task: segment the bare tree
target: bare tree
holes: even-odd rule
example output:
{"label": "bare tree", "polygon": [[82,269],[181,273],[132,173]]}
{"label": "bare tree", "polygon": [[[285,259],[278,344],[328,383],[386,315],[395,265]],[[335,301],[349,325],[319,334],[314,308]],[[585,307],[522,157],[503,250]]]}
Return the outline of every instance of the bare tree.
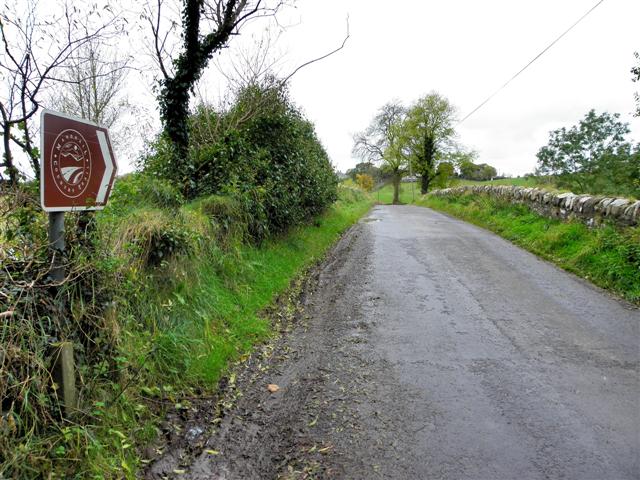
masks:
{"label": "bare tree", "polygon": [[400,144],[402,124],[406,115],[406,109],[397,101],[392,101],[381,107],[365,131],[354,134],[353,154],[366,161],[373,163],[382,163],[382,168],[391,173],[394,189],[393,204],[399,203],[399,193],[400,183],[407,166],[407,161]]}
{"label": "bare tree", "polygon": [[50,105],[54,108],[63,112],[81,117],[108,128],[114,127],[127,103],[127,99],[123,94],[123,89],[129,68],[130,58],[120,59],[106,51],[106,46],[94,38],[77,50],[76,54],[70,58],[64,76],[65,83],[61,84],[50,97]]}
{"label": "bare tree", "polygon": [[235,96],[234,100],[237,101],[239,96],[243,96],[248,90],[256,88],[265,94],[253,98],[254,102],[243,102],[243,108],[237,111],[228,119],[228,127],[237,128],[257,115],[286,89],[291,78],[302,69],[331,56],[343,49],[350,36],[348,17],[346,23],[346,34],[340,45],[336,48],[325,54],[307,61],[297,66],[286,75],[282,75],[279,67],[284,61],[285,55],[275,50],[281,31],[276,36],[271,29],[266,29],[258,40],[251,47],[239,48],[235,57],[231,57],[230,62],[231,72],[227,73],[218,63],[218,70],[225,77]]}
{"label": "bare tree", "polygon": [[[7,89],[0,97],[0,128],[3,139],[4,156],[0,165],[0,176],[3,168],[11,183],[18,183],[20,176],[10,145],[17,145],[29,158],[34,174],[38,179],[40,170],[38,147],[34,145],[31,121],[40,107],[40,98],[44,91],[55,82],[74,83],[64,77],[63,70],[78,51],[88,43],[114,35],[118,29],[118,16],[112,13],[108,6],[98,13],[95,5],[86,10],[62,2],[48,10],[46,17],[40,15],[37,0],[25,0],[0,14],[0,37],[2,51],[0,55],[0,73]],[[96,13],[100,14],[100,24],[93,27]]]}
{"label": "bare tree", "polygon": [[[198,138],[214,142],[228,131],[237,128],[260,113],[279,93],[284,86],[280,73],[279,64],[283,63],[284,55],[275,49],[282,30],[275,34],[273,29],[267,28],[257,38],[253,36],[251,42],[236,46],[234,54],[223,59],[219,57],[213,61],[217,73],[225,80],[217,87],[224,88],[218,94],[218,98],[213,101],[207,94],[207,89],[210,79],[203,77],[196,84],[194,88],[196,96],[196,109],[200,111],[216,111],[218,115],[199,115],[199,122],[191,124],[192,131]],[[234,109],[233,106],[241,96],[246,100],[246,92],[254,87],[264,94],[253,97],[253,102],[243,102],[244,109]]]}
{"label": "bare tree", "polygon": [[250,85],[263,83],[268,77],[275,78],[281,78],[280,66],[283,62],[285,55],[276,49],[283,30],[277,32],[270,28],[266,28],[259,37],[253,38],[251,44],[240,45],[235,50],[235,55],[228,57],[228,64],[226,68],[219,59],[215,62],[217,70],[226,80],[232,91],[237,93]]}

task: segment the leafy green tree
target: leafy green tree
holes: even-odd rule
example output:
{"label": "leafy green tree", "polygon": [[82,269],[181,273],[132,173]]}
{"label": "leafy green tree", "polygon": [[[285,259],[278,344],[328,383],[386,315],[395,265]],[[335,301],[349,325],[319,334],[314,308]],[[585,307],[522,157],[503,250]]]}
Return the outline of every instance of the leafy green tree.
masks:
{"label": "leafy green tree", "polygon": [[454,145],[455,130],[454,126],[456,111],[455,107],[444,97],[435,91],[418,100],[409,110],[402,128],[402,149],[408,157],[415,172],[421,176],[421,194],[427,193],[430,185],[437,173],[437,164],[445,152],[451,149]]}
{"label": "leafy green tree", "polygon": [[632,188],[633,179],[628,176],[634,172],[633,164],[637,159],[638,151],[624,138],[630,131],[628,124],[619,121],[619,113],[610,114],[606,112],[598,114],[592,109],[578,124],[568,129],[564,127],[550,132],[549,143],[537,152],[539,174],[556,175],[560,184],[581,192],[597,193],[604,190],[602,184],[608,184],[608,189],[616,188],[615,179],[622,180],[625,185],[617,185],[619,189]]}
{"label": "leafy green tree", "polygon": [[354,168],[347,170],[346,174],[354,181],[356,181],[356,176],[359,174],[364,174],[368,175],[372,177],[375,183],[379,183],[387,180],[387,177],[381,168],[377,167],[374,163],[367,161],[356,163]]}
{"label": "leafy green tree", "polygon": [[456,149],[447,153],[445,157],[447,161],[451,163],[459,170],[461,165],[465,162],[469,162],[474,163],[478,157],[478,153],[472,150],[470,151],[460,149]]}
{"label": "leafy green tree", "polygon": [[403,152],[400,142],[403,122],[406,112],[403,106],[398,101],[394,101],[386,104],[380,108],[368,127],[362,132],[356,134],[354,138],[353,155],[372,163],[382,163],[382,170],[391,174],[394,189],[393,204],[399,203],[399,190],[402,177],[407,169],[407,160]]}
{"label": "leafy green tree", "polygon": [[469,160],[463,160],[459,167],[461,177],[466,179],[480,181],[485,181],[490,180],[497,176],[497,170],[492,166],[485,163],[481,164],[476,164]]}
{"label": "leafy green tree", "polygon": [[447,161],[443,161],[438,164],[436,171],[436,175],[433,184],[438,188],[446,188],[449,184],[450,179],[454,176],[455,172],[455,168],[453,163]]}
{"label": "leafy green tree", "polygon": [[481,164],[481,171],[482,179],[485,180],[491,180],[497,176],[497,172],[496,168],[487,164]]}
{"label": "leafy green tree", "polygon": [[593,178],[590,188],[592,192],[613,195],[626,195],[640,198],[640,144],[633,145],[628,143],[620,148],[615,154],[608,154],[603,156],[598,174]]}
{"label": "leafy green tree", "polygon": [[473,179],[477,168],[477,165],[470,160],[466,159],[460,162],[459,166],[460,176],[465,179]]}

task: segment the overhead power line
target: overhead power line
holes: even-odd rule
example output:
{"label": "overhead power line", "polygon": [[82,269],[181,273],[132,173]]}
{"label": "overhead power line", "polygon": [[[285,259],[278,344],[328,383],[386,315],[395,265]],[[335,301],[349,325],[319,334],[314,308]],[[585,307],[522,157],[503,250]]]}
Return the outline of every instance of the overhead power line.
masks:
{"label": "overhead power line", "polygon": [[499,88],[488,97],[473,110],[457,123],[458,125],[462,123],[486,104],[502,90],[508,85],[544,54],[591,13],[601,4],[606,0],[600,0],[589,10],[545,48],[539,53],[520,70]]}

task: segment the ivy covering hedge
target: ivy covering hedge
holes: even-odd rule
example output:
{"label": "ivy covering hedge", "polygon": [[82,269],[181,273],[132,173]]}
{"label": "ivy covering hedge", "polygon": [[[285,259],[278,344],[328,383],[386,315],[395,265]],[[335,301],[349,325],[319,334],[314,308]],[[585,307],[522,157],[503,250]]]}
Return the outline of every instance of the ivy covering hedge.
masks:
{"label": "ivy covering hedge", "polygon": [[[201,105],[190,119],[189,171],[193,172],[190,184],[183,189],[190,197],[221,195],[234,198],[242,205],[252,219],[250,230],[251,237],[258,241],[271,233],[277,233],[321,212],[337,199],[337,179],[325,150],[318,139],[313,126],[290,100],[285,88],[273,86],[252,85],[242,90],[233,105],[224,111]],[[173,167],[173,152],[168,141],[161,137],[154,146],[153,152],[144,159],[143,166],[147,173],[177,182],[179,173]]]}

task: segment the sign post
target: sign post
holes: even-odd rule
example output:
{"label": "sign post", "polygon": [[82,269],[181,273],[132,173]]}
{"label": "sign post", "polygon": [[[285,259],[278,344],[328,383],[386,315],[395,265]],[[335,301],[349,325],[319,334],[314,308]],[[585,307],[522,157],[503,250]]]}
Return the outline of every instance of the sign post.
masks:
{"label": "sign post", "polygon": [[64,227],[64,212],[48,212],[49,219],[48,238],[50,247],[52,251],[53,257],[52,267],[49,276],[51,280],[56,283],[61,283],[64,279],[65,274],[62,259],[65,250]]}
{"label": "sign post", "polygon": [[[41,206],[49,215],[48,238],[53,257],[52,267],[48,278],[57,286],[64,282],[65,274],[63,257],[65,249],[64,228],[64,213],[68,211],[86,211],[102,209],[106,205],[116,176],[117,168],[107,129],[87,120],[44,109],[41,114],[41,171],[40,188]],[[69,342],[63,342],[56,357],[55,375],[59,380],[66,413],[69,417],[76,408],[75,371],[73,359],[73,345]]]}

